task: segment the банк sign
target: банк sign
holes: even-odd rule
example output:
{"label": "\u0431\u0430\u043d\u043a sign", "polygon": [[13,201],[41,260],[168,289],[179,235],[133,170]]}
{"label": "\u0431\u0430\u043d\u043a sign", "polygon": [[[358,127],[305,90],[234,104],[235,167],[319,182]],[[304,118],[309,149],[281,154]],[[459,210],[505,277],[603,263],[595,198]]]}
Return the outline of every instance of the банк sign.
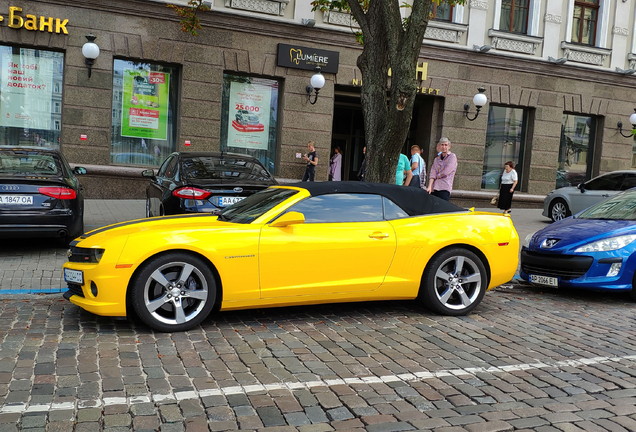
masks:
{"label": "\u0431\u0430\u043d\u043a sign", "polygon": [[308,70],[313,70],[317,67],[321,67],[321,72],[332,73],[336,74],[338,72],[339,52],[318,49],[285,44],[278,44],[278,57],[277,66]]}

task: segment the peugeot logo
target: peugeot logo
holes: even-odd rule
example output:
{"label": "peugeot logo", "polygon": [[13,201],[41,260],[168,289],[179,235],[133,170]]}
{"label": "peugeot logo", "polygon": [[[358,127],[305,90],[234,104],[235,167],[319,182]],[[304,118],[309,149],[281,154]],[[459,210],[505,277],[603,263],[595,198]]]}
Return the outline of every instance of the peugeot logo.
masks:
{"label": "peugeot logo", "polygon": [[540,248],[549,249],[555,246],[560,240],[561,239],[549,238],[543,241]]}
{"label": "peugeot logo", "polygon": [[17,191],[19,190],[19,186],[17,185],[3,185],[2,187],[2,191]]}
{"label": "peugeot logo", "polygon": [[239,193],[243,192],[243,188],[239,187],[235,187],[233,190],[234,192]]}

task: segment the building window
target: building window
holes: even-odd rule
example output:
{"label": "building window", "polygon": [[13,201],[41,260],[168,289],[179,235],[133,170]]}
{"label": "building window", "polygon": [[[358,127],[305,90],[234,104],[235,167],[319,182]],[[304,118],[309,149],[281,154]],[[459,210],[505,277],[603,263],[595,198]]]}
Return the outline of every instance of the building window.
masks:
{"label": "building window", "polygon": [[488,189],[499,190],[501,177],[506,161],[512,161],[519,176],[519,185],[517,189],[521,191],[522,185],[523,156],[525,152],[525,146],[528,111],[524,109],[492,105],[489,108],[486,144],[482,177],[482,189]]}
{"label": "building window", "polygon": [[249,76],[229,74],[224,74],[222,101],[220,150],[250,155],[258,159],[273,175],[276,171],[276,153],[278,130],[278,110],[279,82],[274,80]]}
{"label": "building window", "polygon": [[0,45],[0,60],[2,64],[0,68],[0,80],[3,84],[0,89],[0,145],[23,146],[37,146],[59,148],[60,131],[55,126],[55,120],[61,118],[60,114],[53,111],[54,103],[61,103],[62,95],[61,88],[55,93],[54,84],[63,81],[64,53],[34,49],[6,46]]}
{"label": "building window", "polygon": [[54,113],[61,113],[61,103],[59,102],[54,102]]}
{"label": "building window", "polygon": [[530,0],[502,0],[501,5],[501,11],[499,29],[505,31],[526,34],[527,32],[528,26],[529,6]]}
{"label": "building window", "polygon": [[588,45],[595,45],[596,37],[596,29],[599,11],[599,0],[590,0],[580,1],[576,0],[574,4],[574,9],[571,42]]}
{"label": "building window", "polygon": [[111,162],[118,164],[159,166],[164,159],[176,149],[176,130],[179,72],[177,67],[115,59],[113,81],[113,113],[118,115],[112,119],[111,150]]}
{"label": "building window", "polygon": [[61,127],[59,126],[61,126],[60,121],[56,120],[54,122],[54,130],[59,131],[60,131]]}
{"label": "building window", "polygon": [[448,21],[452,21],[452,15],[454,6],[448,4],[441,0],[438,5],[436,2],[431,3],[430,17],[437,20]]}
{"label": "building window", "polygon": [[586,179],[591,177],[594,146],[594,138],[595,120],[593,117],[570,114],[564,114],[562,121],[561,135],[556,178],[556,187],[575,186],[582,182]]}

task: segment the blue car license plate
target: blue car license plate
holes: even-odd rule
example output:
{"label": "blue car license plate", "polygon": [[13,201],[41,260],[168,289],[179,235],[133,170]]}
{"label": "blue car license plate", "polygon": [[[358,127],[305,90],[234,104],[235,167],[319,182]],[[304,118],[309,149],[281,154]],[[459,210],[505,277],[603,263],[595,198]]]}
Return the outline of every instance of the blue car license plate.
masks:
{"label": "blue car license plate", "polygon": [[229,206],[244,199],[244,197],[230,197],[222,196],[218,198],[218,205],[221,206],[226,207],[224,206]]}
{"label": "blue car license plate", "polygon": [[537,284],[549,286],[554,287],[558,287],[558,278],[538,275],[530,275],[530,281]]}

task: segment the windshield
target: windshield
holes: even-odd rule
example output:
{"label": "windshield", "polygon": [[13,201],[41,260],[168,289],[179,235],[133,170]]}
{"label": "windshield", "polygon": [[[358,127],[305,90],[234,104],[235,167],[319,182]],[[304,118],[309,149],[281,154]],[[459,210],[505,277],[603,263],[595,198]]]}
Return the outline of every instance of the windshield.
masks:
{"label": "windshield", "polygon": [[219,215],[219,220],[237,223],[248,224],[264,214],[268,211],[297,193],[297,190],[281,189],[274,188],[264,190],[248,197],[224,209]]}
{"label": "windshield", "polygon": [[50,154],[42,154],[30,151],[18,152],[0,152],[0,173],[5,174],[34,174],[52,176],[62,176],[62,168],[58,159]]}
{"label": "windshield", "polygon": [[223,155],[221,156],[205,156],[184,158],[182,163],[185,175],[189,179],[230,179],[237,182],[244,181],[273,181],[270,174],[257,160],[249,158],[243,158],[232,156]]}
{"label": "windshield", "polygon": [[609,199],[596,204],[581,212],[577,217],[581,219],[600,219],[623,220],[636,220],[636,191],[630,189],[630,191],[617,195]]}

